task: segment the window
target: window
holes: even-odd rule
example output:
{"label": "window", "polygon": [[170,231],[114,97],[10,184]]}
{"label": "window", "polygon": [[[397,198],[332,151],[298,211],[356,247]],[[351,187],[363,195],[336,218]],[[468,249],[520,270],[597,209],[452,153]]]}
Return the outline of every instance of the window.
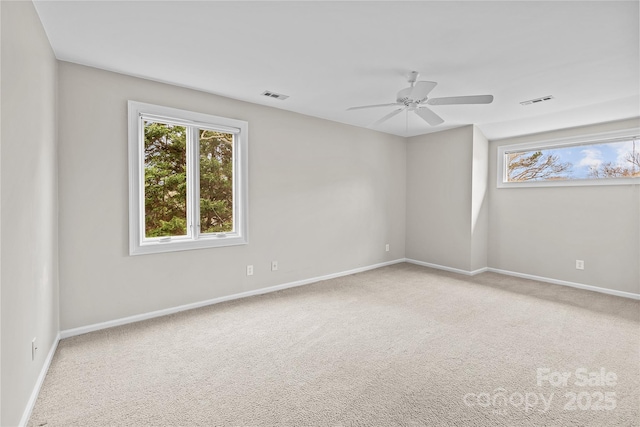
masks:
{"label": "window", "polygon": [[516,187],[555,186],[599,185],[640,184],[640,128],[623,131],[591,135],[578,138],[570,138],[498,147],[498,167],[497,186],[501,188]]}
{"label": "window", "polygon": [[247,146],[248,122],[137,102],[129,101],[130,250],[131,255],[235,245],[247,243]]}

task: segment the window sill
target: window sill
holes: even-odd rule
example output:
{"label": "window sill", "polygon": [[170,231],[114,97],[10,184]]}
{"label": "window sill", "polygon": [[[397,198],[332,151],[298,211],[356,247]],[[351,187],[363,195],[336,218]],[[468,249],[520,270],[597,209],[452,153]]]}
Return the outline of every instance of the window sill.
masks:
{"label": "window sill", "polygon": [[498,182],[497,188],[501,189],[506,188],[517,188],[550,187],[565,187],[588,186],[601,186],[640,185],[640,178],[610,178],[608,179],[592,179],[570,180],[546,181],[533,181],[511,182]]}
{"label": "window sill", "polygon": [[175,239],[167,241],[158,240],[150,241],[139,244],[135,242],[130,245],[130,255],[140,255],[171,252],[192,250],[233,246],[248,244],[247,238],[242,236],[226,234],[226,237],[216,237],[201,238],[197,240],[181,240]]}

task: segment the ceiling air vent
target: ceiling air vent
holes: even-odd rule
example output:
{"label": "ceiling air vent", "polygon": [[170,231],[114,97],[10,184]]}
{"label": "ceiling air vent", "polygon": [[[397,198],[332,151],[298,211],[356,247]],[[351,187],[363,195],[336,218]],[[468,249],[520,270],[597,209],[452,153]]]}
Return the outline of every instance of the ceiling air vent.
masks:
{"label": "ceiling air vent", "polygon": [[554,99],[554,97],[550,95],[548,96],[546,96],[534,99],[521,102],[519,103],[524,106],[542,102],[547,101]]}
{"label": "ceiling air vent", "polygon": [[261,94],[264,96],[281,100],[284,100],[288,98],[289,96],[281,94],[276,93],[271,91],[266,91]]}

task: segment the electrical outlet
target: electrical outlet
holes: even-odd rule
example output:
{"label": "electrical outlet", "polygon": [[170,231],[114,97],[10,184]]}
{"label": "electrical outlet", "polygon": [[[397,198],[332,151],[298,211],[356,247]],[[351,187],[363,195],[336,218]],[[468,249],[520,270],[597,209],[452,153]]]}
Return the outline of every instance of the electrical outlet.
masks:
{"label": "electrical outlet", "polygon": [[278,262],[276,261],[272,261],[271,264],[271,271],[277,271],[278,269]]}
{"label": "electrical outlet", "polygon": [[388,252],[390,251],[390,245],[387,243],[385,247],[385,251]]}
{"label": "electrical outlet", "polygon": [[32,357],[32,361],[34,361],[36,356],[37,348],[38,350],[36,343],[36,339],[35,336],[32,340],[31,345],[32,343],[31,349]]}
{"label": "electrical outlet", "polygon": [[576,269],[580,270],[584,270],[584,261],[582,260],[576,260]]}
{"label": "electrical outlet", "polygon": [[254,273],[253,265],[247,265],[246,270],[247,277],[248,276],[252,276]]}

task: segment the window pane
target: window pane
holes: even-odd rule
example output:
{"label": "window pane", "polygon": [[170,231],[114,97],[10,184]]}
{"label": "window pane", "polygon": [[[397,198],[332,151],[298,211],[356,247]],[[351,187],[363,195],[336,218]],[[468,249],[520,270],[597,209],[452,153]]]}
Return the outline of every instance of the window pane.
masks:
{"label": "window pane", "polygon": [[187,133],[185,127],[148,121],[144,122],[145,147],[144,157],[145,167],[145,237],[182,236],[187,235],[187,207],[186,149]]}
{"label": "window pane", "polygon": [[211,233],[230,232],[234,230],[233,213],[233,135],[210,130],[199,129],[200,141],[200,233]]}
{"label": "window pane", "polygon": [[637,138],[619,141],[554,148],[516,152],[506,153],[507,174],[507,182],[542,181],[623,178],[640,177],[640,143]]}

